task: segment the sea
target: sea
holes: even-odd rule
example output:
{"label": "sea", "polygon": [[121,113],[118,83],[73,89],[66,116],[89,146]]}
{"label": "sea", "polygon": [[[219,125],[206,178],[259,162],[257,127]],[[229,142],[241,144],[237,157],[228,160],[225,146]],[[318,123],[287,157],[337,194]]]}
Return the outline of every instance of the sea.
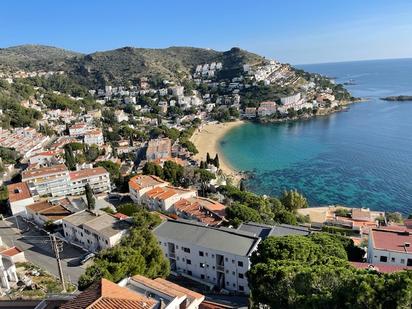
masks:
{"label": "sea", "polygon": [[412,214],[412,102],[391,102],[380,100],[381,97],[396,95],[412,95],[412,59],[396,59],[304,65],[298,67],[307,71],[319,73],[334,78],[337,83],[351,82],[345,87],[356,97],[368,98],[368,101],[354,104],[347,109],[333,114],[295,122],[268,124],[247,123],[228,132],[219,142],[220,152],[228,163],[238,170],[249,172],[249,176],[245,183],[247,189],[260,194],[279,196],[284,190],[296,189],[306,196],[311,206],[338,204],[353,207],[363,207],[375,210],[398,211],[405,215]]}

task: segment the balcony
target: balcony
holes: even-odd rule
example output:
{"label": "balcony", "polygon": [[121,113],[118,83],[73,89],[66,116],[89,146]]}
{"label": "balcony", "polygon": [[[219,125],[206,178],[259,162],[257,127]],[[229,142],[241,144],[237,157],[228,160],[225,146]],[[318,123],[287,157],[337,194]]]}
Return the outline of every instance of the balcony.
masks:
{"label": "balcony", "polygon": [[216,265],[216,270],[219,271],[224,272],[224,265]]}
{"label": "balcony", "polygon": [[168,252],[168,256],[171,258],[175,259],[176,257],[176,256],[175,252]]}

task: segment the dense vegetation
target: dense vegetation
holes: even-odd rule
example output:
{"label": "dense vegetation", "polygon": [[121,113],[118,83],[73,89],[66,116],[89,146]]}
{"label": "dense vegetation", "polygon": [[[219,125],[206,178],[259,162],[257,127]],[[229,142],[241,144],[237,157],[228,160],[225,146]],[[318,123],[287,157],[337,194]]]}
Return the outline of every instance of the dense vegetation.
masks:
{"label": "dense vegetation", "polygon": [[247,221],[252,221],[260,223],[283,223],[296,225],[299,222],[303,222],[307,219],[297,214],[296,210],[300,208],[304,208],[308,206],[306,199],[301,194],[296,191],[285,191],[279,199],[275,197],[268,197],[260,196],[251,192],[241,190],[241,189],[229,185],[220,188],[220,192],[227,198],[225,203],[230,206],[226,210],[227,214],[227,218],[232,225],[237,226],[241,223]]}
{"label": "dense vegetation", "polygon": [[252,307],[266,306],[270,308],[410,308],[412,303],[412,272],[403,272],[387,274],[382,274],[372,270],[358,270],[350,266],[348,260],[359,260],[362,253],[353,243],[350,239],[321,233],[317,233],[308,237],[302,236],[270,237],[263,241],[251,258],[252,266],[248,274],[249,284],[251,289]]}
{"label": "dense vegetation", "polygon": [[124,278],[138,274],[152,278],[168,276],[170,270],[168,259],[165,258],[156,238],[150,231],[161,222],[160,218],[142,209],[141,209],[133,214],[133,226],[130,231],[129,235],[123,238],[120,244],[108,249],[103,250],[95,257],[93,265],[87,268],[85,273],[80,277],[78,285],[81,290],[85,289],[98,279],[103,277],[112,281],[117,282]]}
{"label": "dense vegetation", "polygon": [[21,105],[20,102],[29,98],[34,95],[35,91],[33,87],[22,82],[18,82],[10,84],[4,80],[0,80],[0,108],[4,114],[0,116],[0,127],[5,128],[30,126],[34,127],[36,125],[36,121],[42,118],[41,112],[30,108],[26,108]]}

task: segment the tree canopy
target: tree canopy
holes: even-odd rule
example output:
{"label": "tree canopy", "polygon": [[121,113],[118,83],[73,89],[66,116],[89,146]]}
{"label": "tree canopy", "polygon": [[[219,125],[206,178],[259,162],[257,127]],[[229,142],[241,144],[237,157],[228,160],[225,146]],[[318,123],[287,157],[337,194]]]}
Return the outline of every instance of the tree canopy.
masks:
{"label": "tree canopy", "polygon": [[93,265],[88,267],[85,273],[80,277],[78,285],[81,290],[85,289],[97,280],[103,277],[112,281],[117,282],[126,277],[140,274],[151,278],[168,276],[170,270],[169,261],[165,258],[157,240],[150,230],[160,223],[160,218],[142,209],[135,213],[133,218],[134,224],[128,235],[122,239],[120,244],[108,249],[102,250],[96,257]]}

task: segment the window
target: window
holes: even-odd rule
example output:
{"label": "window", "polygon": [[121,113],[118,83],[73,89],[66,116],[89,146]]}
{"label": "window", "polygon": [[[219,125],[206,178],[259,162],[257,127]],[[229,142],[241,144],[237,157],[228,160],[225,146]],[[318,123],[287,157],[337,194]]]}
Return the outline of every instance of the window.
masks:
{"label": "window", "polygon": [[380,262],[387,262],[387,257],[385,256],[380,256]]}
{"label": "window", "polygon": [[200,263],[200,268],[205,268],[205,264],[204,263]]}
{"label": "window", "polygon": [[214,258],[214,254],[212,254],[212,258]]}
{"label": "window", "polygon": [[405,264],[405,259],[401,259],[400,263],[403,264]]}
{"label": "window", "polygon": [[190,249],[185,247],[182,247],[182,250],[187,253],[190,253]]}
{"label": "window", "polygon": [[108,245],[108,241],[106,239],[105,243]]}
{"label": "window", "polygon": [[199,256],[204,256],[204,252],[203,251],[199,251]]}
{"label": "window", "polygon": [[208,253],[206,251],[206,257],[208,257]]}
{"label": "window", "polygon": [[201,276],[201,279],[205,279],[205,275],[201,274],[200,278]]}
{"label": "window", "polygon": [[239,267],[243,267],[243,262],[242,261],[238,261],[238,265]]}
{"label": "window", "polygon": [[244,274],[240,273],[239,272],[238,276],[241,280],[242,279],[244,278]]}
{"label": "window", "polygon": [[395,262],[395,258],[393,256],[391,259],[391,262]]}
{"label": "window", "polygon": [[190,271],[187,271],[187,274],[191,276],[192,275],[192,271],[188,270]]}
{"label": "window", "polygon": [[226,263],[228,260],[227,256],[225,259]]}
{"label": "window", "polygon": [[235,275],[235,273],[236,272],[232,271],[232,275]]}
{"label": "window", "polygon": [[234,262],[236,261],[232,259],[232,264],[236,263]]}
{"label": "window", "polygon": [[244,291],[244,287],[240,285],[239,286],[239,291]]}
{"label": "window", "polygon": [[190,259],[186,259],[186,263],[190,265],[191,264],[191,260]]}
{"label": "window", "polygon": [[412,266],[412,259],[407,259],[407,266]]}

